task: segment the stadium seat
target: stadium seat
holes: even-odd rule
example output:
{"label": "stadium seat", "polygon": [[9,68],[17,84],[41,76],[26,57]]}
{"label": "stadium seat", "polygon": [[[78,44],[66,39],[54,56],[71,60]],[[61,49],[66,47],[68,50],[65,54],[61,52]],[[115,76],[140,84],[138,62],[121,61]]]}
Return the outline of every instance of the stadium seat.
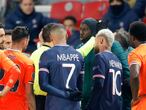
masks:
{"label": "stadium seat", "polygon": [[83,10],[83,18],[92,17],[97,19],[101,19],[107,11],[109,6],[109,2],[107,1],[97,1],[93,2],[89,2],[85,3],[83,7],[84,7]]}
{"label": "stadium seat", "polygon": [[72,16],[76,17],[77,20],[80,20],[81,19],[82,11],[82,3],[74,0],[75,1],[68,1],[67,3],[67,1],[55,3],[52,4],[51,12],[51,16],[52,18],[61,19],[61,20],[65,18],[67,16]]}
{"label": "stadium seat", "polygon": [[146,25],[146,17],[145,18],[144,16],[143,21]]}

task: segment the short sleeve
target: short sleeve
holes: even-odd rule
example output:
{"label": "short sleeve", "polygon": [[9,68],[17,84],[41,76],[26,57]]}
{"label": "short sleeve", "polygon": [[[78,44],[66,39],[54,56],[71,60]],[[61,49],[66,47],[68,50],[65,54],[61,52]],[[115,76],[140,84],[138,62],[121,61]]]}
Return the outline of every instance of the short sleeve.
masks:
{"label": "short sleeve", "polygon": [[141,67],[141,63],[142,63],[140,58],[136,53],[132,52],[128,55],[128,63],[130,67],[132,64],[139,64]]}
{"label": "short sleeve", "polygon": [[34,66],[32,65],[27,65],[26,70],[25,77],[25,81],[24,79],[25,84],[29,83],[33,83],[34,77],[33,79],[34,71]]}
{"label": "short sleeve", "polygon": [[104,60],[101,56],[102,55],[98,54],[95,56],[95,60],[93,70],[93,79],[98,78],[106,79],[105,78],[105,76],[106,68]]}

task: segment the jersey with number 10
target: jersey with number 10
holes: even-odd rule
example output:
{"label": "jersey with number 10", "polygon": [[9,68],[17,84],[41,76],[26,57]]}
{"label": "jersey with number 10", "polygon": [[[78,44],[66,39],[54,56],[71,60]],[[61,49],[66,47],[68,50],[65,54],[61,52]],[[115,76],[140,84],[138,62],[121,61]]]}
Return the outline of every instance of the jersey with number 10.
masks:
{"label": "jersey with number 10", "polygon": [[[69,46],[56,46],[51,49],[47,51],[41,56],[40,67],[40,68],[44,68],[48,70],[49,72],[48,76],[50,80],[49,84],[58,89],[65,91],[68,89],[73,89],[71,90],[80,89],[78,86],[78,78],[83,72],[83,59],[81,55],[76,50]],[[75,102],[65,99],[60,98],[49,94],[47,97],[46,101],[46,105],[45,110],[80,110],[79,102]]]}
{"label": "jersey with number 10", "polygon": [[121,110],[122,109],[121,94],[122,75],[122,66],[120,62],[116,56],[113,53],[109,52],[101,52],[103,53],[96,54],[95,59],[95,64],[93,70],[94,71],[93,78],[102,78],[104,81],[103,88],[96,104],[93,110]]}

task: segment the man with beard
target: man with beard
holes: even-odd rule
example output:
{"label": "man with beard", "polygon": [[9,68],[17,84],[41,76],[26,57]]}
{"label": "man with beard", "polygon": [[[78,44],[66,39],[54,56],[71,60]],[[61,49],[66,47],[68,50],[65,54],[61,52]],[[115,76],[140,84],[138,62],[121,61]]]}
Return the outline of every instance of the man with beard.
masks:
{"label": "man with beard", "polygon": [[95,61],[93,69],[93,87],[90,99],[87,107],[86,110],[121,110],[122,108],[121,92],[122,74],[122,66],[120,62],[116,56],[112,53],[111,52],[111,48],[114,41],[114,35],[111,31],[107,29],[102,29],[104,30],[99,31],[95,39],[95,53],[97,53],[95,56]]}
{"label": "man with beard", "polygon": [[5,49],[10,48],[11,48],[12,44],[12,30],[6,30],[5,33],[6,31],[5,35],[4,44],[3,44]]}
{"label": "man with beard", "polygon": [[[9,59],[8,59],[2,51],[0,51],[0,110],[4,110],[6,109],[2,107],[5,103],[4,104],[4,100],[6,100],[6,97],[9,92],[10,91],[14,88],[13,87],[18,79],[20,74],[20,71],[16,65]],[[3,44],[5,33],[4,28],[2,24],[0,24],[0,48],[3,49]]]}
{"label": "man with beard", "polygon": [[12,33],[12,49],[10,49],[4,50],[5,55],[13,61],[20,69],[21,73],[18,80],[17,81],[13,88],[7,95],[3,101],[3,105],[0,105],[5,110],[36,110],[35,103],[35,101],[32,88],[33,84],[33,77],[34,69],[33,62],[26,56],[21,52],[26,49],[29,41],[29,32],[27,28],[23,26],[19,26],[15,28]]}
{"label": "man with beard", "polygon": [[[94,57],[95,57],[93,48],[92,48],[88,55],[84,58],[85,62],[85,73],[84,77],[83,92],[82,108],[83,110],[87,104],[89,98],[91,93],[92,83],[92,75],[93,71],[92,68],[93,70]],[[106,27],[102,21],[100,20],[97,22],[95,19],[91,18],[87,18],[85,19],[81,22],[80,29],[80,38],[82,42],[82,45],[87,43],[91,37],[95,37],[96,33],[101,29],[106,28]],[[87,47],[90,48],[90,47],[92,44]]]}
{"label": "man with beard", "polygon": [[130,44],[135,48],[129,55],[128,59],[130,71],[130,82],[132,94],[132,110],[146,110],[146,86],[145,82],[146,78],[146,25],[144,23],[140,22],[135,22],[131,24],[130,29]]}

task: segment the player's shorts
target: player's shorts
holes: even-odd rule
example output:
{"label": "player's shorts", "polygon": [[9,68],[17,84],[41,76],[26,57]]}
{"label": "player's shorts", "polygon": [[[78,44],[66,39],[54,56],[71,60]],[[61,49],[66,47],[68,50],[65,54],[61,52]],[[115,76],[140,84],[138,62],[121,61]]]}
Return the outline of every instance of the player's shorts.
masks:
{"label": "player's shorts", "polygon": [[137,103],[132,106],[132,110],[146,110],[146,96],[143,97],[139,100],[136,102]]}

